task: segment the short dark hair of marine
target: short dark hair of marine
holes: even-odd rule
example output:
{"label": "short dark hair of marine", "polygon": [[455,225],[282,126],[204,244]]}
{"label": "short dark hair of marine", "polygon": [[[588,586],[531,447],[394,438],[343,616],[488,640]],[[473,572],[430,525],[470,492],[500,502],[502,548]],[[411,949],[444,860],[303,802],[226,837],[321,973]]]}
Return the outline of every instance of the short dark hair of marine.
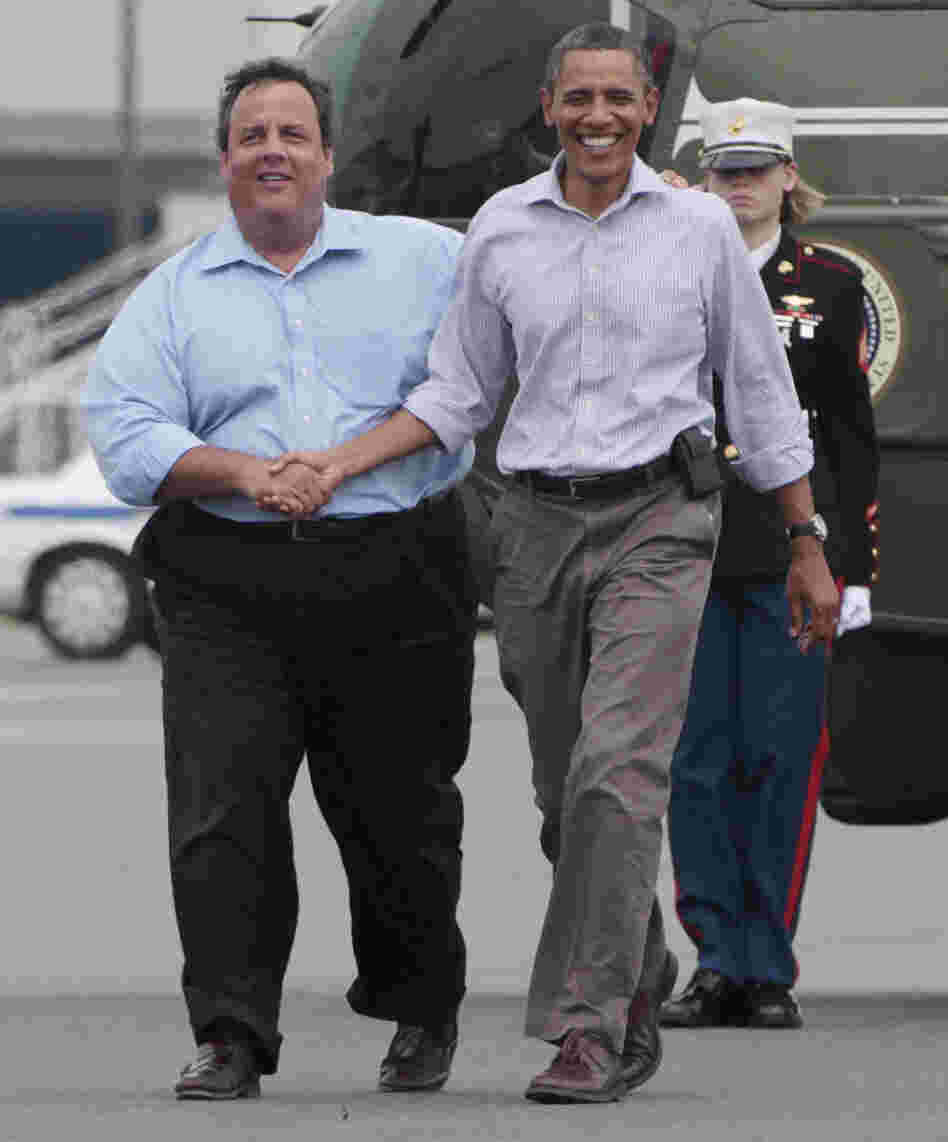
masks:
{"label": "short dark hair of marine", "polygon": [[641,42],[628,32],[607,23],[594,22],[572,29],[555,44],[548,57],[544,80],[544,89],[550,92],[554,90],[562,68],[563,59],[567,52],[575,50],[622,50],[633,56],[639,65],[646,88],[654,88],[656,84]]}
{"label": "short dark hair of marine", "polygon": [[228,149],[231,115],[236,100],[244,89],[259,83],[291,82],[300,84],[310,95],[317,109],[321,137],[324,149],[330,149],[333,141],[332,121],[333,117],[332,94],[328,84],[311,76],[305,69],[290,61],[277,57],[269,57],[261,60],[249,62],[225,76],[219,100],[216,139],[218,149],[223,155]]}

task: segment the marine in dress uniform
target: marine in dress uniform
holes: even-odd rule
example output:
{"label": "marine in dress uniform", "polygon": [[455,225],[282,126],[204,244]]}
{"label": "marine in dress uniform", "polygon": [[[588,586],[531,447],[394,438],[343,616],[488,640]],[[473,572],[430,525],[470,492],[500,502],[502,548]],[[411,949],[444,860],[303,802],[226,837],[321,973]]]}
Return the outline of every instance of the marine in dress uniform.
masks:
{"label": "marine in dress uniform", "polygon": [[[803,1022],[792,989],[798,970],[792,947],[809,860],[822,771],[828,747],[824,708],[825,656],[803,653],[787,634],[789,623],[783,585],[791,544],[773,497],[757,493],[735,476],[741,460],[730,440],[719,399],[717,435],[723,456],[731,460],[720,541],[699,639],[687,716],[672,768],[669,832],[680,920],[698,950],[698,968],[682,994],[663,1005],[663,1026],[744,1025],[794,1028]],[[758,188],[765,179],[797,182],[792,150],[793,112],[780,105],[745,99],[710,106],[704,121],[703,167],[711,172],[708,188],[730,200],[769,297],[814,443],[815,463],[811,477],[817,509],[828,530],[824,553],[843,590],[840,631],[868,623],[878,547],[876,499],[878,453],[866,371],[861,270],[836,252],[798,240],[779,224],[792,214],[793,190],[777,196],[769,225]],[[742,177],[747,187],[730,192]]]}

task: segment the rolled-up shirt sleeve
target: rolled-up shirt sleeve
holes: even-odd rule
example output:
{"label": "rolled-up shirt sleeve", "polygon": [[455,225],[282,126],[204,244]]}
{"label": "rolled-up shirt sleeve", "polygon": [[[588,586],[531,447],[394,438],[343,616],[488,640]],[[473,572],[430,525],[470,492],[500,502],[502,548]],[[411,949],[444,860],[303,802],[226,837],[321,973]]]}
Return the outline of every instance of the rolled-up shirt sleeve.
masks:
{"label": "rolled-up shirt sleeve", "polygon": [[708,342],[711,365],[721,378],[724,404],[730,435],[740,454],[732,466],[741,478],[758,491],[769,491],[796,481],[812,470],[813,448],[787,359],[764,287],[750,260],[731,211],[721,217],[718,250],[707,301],[709,316]]}
{"label": "rolled-up shirt sleeve", "polygon": [[204,442],[188,429],[188,399],[174,345],[172,319],[166,295],[168,284],[163,274],[156,273],[139,286],[123,306],[101,342],[91,366],[80,402],[89,439],[108,488],[120,500],[140,507],[154,504],[156,491],[178,459],[188,451]]}
{"label": "rolled-up shirt sleeve", "polygon": [[404,407],[430,427],[448,453],[457,452],[493,419],[508,379],[515,369],[515,349],[510,325],[495,298],[490,279],[490,244],[481,240],[474,217],[459,258],[453,298],[432,341],[428,356],[428,378],[414,389],[404,402]]}

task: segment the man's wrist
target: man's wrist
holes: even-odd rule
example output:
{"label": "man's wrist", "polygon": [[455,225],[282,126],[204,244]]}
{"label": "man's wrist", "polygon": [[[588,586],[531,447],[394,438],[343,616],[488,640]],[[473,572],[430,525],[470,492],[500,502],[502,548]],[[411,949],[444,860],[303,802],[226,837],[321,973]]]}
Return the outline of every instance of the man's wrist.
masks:
{"label": "man's wrist", "polygon": [[810,535],[802,535],[790,540],[790,550],[791,560],[810,558],[818,555],[823,557],[823,543],[815,537]]}

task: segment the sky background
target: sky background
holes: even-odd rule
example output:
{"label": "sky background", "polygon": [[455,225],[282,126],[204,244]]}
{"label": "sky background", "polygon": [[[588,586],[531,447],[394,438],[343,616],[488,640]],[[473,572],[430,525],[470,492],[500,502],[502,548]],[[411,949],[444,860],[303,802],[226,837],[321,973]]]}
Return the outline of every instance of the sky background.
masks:
{"label": "sky background", "polygon": [[[215,107],[220,82],[226,71],[249,58],[270,54],[294,55],[306,30],[291,24],[265,25],[244,23],[247,14],[296,16],[312,7],[316,0],[138,0],[140,104],[143,113],[207,113]],[[120,85],[120,0],[49,0],[31,3],[26,0],[3,0],[5,30],[0,38],[0,108],[10,111],[80,111],[107,113],[118,108]]]}

